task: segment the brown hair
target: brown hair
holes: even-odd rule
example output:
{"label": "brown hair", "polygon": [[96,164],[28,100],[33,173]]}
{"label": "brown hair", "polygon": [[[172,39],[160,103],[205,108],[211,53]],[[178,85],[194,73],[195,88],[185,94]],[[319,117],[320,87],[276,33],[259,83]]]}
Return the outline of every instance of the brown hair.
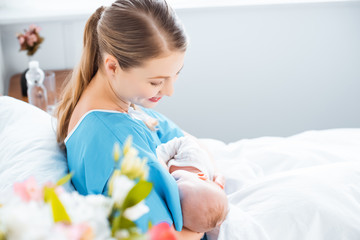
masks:
{"label": "brown hair", "polygon": [[67,135],[69,122],[72,114],[84,90],[101,66],[102,58],[102,54],[107,53],[115,57],[123,70],[127,70],[132,68],[141,66],[145,61],[159,56],[168,51],[185,51],[187,46],[187,41],[185,32],[175,13],[164,0],[117,0],[111,6],[98,8],[87,21],[84,32],[83,46],[83,50],[80,63],[69,78],[68,82],[64,90],[60,101],[56,110],[56,115],[58,120],[57,127],[57,141],[62,144]]}

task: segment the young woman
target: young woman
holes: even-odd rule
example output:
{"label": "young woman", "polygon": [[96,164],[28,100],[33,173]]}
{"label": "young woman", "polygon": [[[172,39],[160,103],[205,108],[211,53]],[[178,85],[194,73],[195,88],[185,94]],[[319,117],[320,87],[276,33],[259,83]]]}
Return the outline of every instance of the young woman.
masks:
{"label": "young woman", "polygon": [[139,152],[139,156],[148,158],[149,174],[148,181],[153,182],[153,190],[146,200],[151,212],[138,219],[137,224],[142,230],[146,230],[149,220],[154,224],[165,221],[173,225],[178,232],[179,239],[200,239],[203,234],[182,229],[183,223],[178,190],[175,180],[159,163],[156,158],[156,147],[174,138],[184,136],[183,131],[167,118],[151,109],[165,96],[171,96],[174,90],[173,86],[183,66],[187,43],[187,39],[182,26],[174,12],[164,0],[118,0],[108,7],[100,7],[89,19],[85,27],[83,52],[80,63],[67,86],[57,110],[58,124],[58,142],[65,143],[69,168],[74,174],[72,181],[78,192],[82,194],[107,194],[107,183],[113,171],[114,165],[112,155],[112,150],[115,142],[123,144],[130,134],[133,139],[133,145]]}

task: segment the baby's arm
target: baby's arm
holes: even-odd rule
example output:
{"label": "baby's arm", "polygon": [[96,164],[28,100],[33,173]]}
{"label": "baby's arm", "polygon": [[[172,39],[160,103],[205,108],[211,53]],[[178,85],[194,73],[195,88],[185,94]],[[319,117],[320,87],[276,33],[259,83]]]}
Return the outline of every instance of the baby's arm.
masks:
{"label": "baby's arm", "polygon": [[156,148],[156,151],[157,157],[161,165],[163,165],[169,172],[169,169],[168,164],[170,160],[174,158],[174,157],[177,153],[180,145],[180,142],[178,138],[174,138],[168,142],[160,145]]}
{"label": "baby's arm", "polygon": [[205,146],[195,137],[186,132],[184,132],[184,135],[191,138],[198,143],[199,147],[201,147],[207,153],[209,160],[210,163],[214,169],[214,175],[212,181],[213,181],[223,189],[224,189],[225,185],[225,178],[221,172],[219,171],[217,166],[216,166],[214,158],[210,151],[208,150],[206,146]]}
{"label": "baby's arm", "polygon": [[165,163],[168,167],[169,172],[171,173],[177,170],[184,170],[195,173],[203,172],[205,174],[205,178],[207,177],[211,180],[218,184],[222,188],[224,188],[225,180],[223,176],[216,170],[215,163],[209,151],[194,137],[188,134],[185,135],[187,136],[179,138],[175,138],[166,143],[159,146],[156,150],[158,157],[160,161]]}
{"label": "baby's arm", "polygon": [[[159,145],[156,150],[157,156],[159,161],[166,164],[170,173],[171,173],[177,170],[184,170],[196,173],[201,172],[200,168],[206,169],[206,167],[198,163],[205,162],[202,160],[208,156],[199,150],[200,146],[192,139],[188,137],[181,137],[179,138],[175,138],[164,144]],[[197,163],[195,167],[193,162]],[[198,159],[198,161],[195,160]]]}

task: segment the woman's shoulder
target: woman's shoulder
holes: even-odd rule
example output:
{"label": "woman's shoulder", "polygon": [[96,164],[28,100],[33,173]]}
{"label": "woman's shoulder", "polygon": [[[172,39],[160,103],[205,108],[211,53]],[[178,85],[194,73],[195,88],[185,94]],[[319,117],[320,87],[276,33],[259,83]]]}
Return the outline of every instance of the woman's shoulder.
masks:
{"label": "woman's shoulder", "polygon": [[116,111],[108,110],[94,109],[87,112],[80,116],[76,116],[75,124],[72,125],[68,135],[65,140],[65,144],[71,137],[72,139],[74,135],[81,136],[84,132],[88,135],[92,134],[95,135],[99,132],[111,132],[113,128],[118,128],[122,126],[126,126],[129,127],[131,121],[127,115],[123,113]]}

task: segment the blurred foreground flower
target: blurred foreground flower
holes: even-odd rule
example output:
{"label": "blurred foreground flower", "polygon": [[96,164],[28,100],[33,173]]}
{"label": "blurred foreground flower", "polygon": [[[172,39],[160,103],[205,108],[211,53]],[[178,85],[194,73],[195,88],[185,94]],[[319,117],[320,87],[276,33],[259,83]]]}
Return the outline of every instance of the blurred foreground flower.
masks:
{"label": "blurred foreground flower", "polygon": [[18,182],[14,184],[14,191],[23,201],[28,202],[31,200],[40,201],[42,200],[43,196],[43,192],[41,188],[37,185],[36,180],[34,177],[30,177],[30,178],[23,182]]}
{"label": "blurred foreground flower", "polygon": [[107,217],[109,215],[112,205],[112,200],[102,195],[94,195],[84,196],[80,195],[76,192],[66,192],[61,185],[69,181],[72,175],[68,174],[55,184],[48,183],[43,186],[39,186],[33,176],[21,183],[14,183],[15,198],[0,207],[0,240],[51,240],[69,240],[110,239],[110,229]]}
{"label": "blurred foreground flower", "polygon": [[148,168],[146,164],[146,159],[140,159],[132,145],[131,138],[128,138],[122,151],[119,145],[115,143],[114,150],[115,169],[109,181],[108,196],[100,195],[81,195],[76,192],[66,192],[61,186],[71,179],[72,174],[67,175],[54,184],[48,183],[40,187],[33,176],[21,183],[14,183],[15,197],[12,201],[0,206],[0,240],[109,240],[175,240],[174,230],[165,222],[152,227],[148,233],[143,233],[139,230],[134,222],[150,210],[145,204],[146,198],[152,190],[152,183],[146,181],[148,174]]}
{"label": "blurred foreground flower", "polygon": [[146,164],[146,159],[140,159],[138,156],[138,151],[132,147],[132,139],[130,136],[125,143],[122,152],[120,149],[119,145],[115,143],[114,150],[114,159],[116,166],[112,176],[109,182],[108,195],[115,201],[109,218],[111,225],[112,236],[118,239],[146,239],[146,234],[141,233],[134,222],[149,211],[149,209],[145,204],[144,199],[150,194],[152,187],[152,183],[146,181],[148,174],[148,168]]}
{"label": "blurred foreground flower", "polygon": [[175,231],[168,223],[164,222],[157,225],[150,229],[149,234],[151,240],[176,240]]}

